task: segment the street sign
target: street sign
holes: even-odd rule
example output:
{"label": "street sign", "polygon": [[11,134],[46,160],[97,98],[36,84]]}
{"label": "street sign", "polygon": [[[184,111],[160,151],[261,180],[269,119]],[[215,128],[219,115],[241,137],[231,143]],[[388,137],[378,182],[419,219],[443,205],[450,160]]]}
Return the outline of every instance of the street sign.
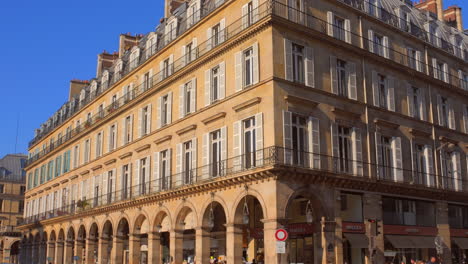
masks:
{"label": "street sign", "polygon": [[277,241],[276,244],[276,253],[279,254],[285,254],[286,252],[286,242],[282,241]]}
{"label": "street sign", "polygon": [[275,234],[275,237],[277,241],[284,241],[288,238],[288,234],[286,230],[284,229],[278,229]]}

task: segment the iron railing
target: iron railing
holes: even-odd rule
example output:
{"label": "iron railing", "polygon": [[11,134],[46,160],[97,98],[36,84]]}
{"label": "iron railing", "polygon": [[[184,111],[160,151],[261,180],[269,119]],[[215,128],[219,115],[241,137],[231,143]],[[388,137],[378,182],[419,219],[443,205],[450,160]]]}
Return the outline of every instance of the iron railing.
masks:
{"label": "iron railing", "polygon": [[[141,184],[135,185],[128,184],[128,179],[123,180],[122,175],[117,181],[123,187],[116,190],[114,185],[103,192],[101,185],[98,189],[98,194],[88,190],[87,195],[92,194],[92,198],[84,197],[80,200],[76,197],[70,197],[59,206],[56,203],[56,208],[25,218],[25,224],[56,217],[76,214],[88,210],[115,203],[188,187],[195,184],[201,184],[236,176],[241,173],[263,168],[301,168],[310,173],[310,177],[316,175],[326,175],[326,177],[349,177],[350,180],[354,179],[369,180],[385,183],[391,182],[403,184],[400,186],[418,186],[433,190],[443,190],[461,192],[468,192],[468,185],[465,180],[466,175],[460,175],[459,178],[443,177],[439,175],[388,166],[374,164],[356,160],[339,158],[327,155],[274,146],[253,152],[190,169],[177,173],[169,173],[157,179],[151,179],[156,176],[145,175],[146,181],[139,175],[133,175],[132,181],[139,176]],[[389,170],[390,175],[378,175],[377,170]],[[417,178],[422,174],[427,181]],[[395,174],[400,174],[403,176],[399,178]],[[87,186],[94,190],[95,186]],[[37,210],[41,210],[40,206],[36,206]],[[313,172],[321,172],[320,174]]]}

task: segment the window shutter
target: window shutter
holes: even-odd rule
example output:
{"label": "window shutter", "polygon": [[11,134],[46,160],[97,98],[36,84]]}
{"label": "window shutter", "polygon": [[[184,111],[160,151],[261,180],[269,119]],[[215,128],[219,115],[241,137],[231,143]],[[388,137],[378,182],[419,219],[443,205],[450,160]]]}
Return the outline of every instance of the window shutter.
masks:
{"label": "window shutter", "polygon": [[390,75],[387,79],[387,90],[386,88],[387,94],[388,106],[388,110],[393,111],[395,111],[395,97],[394,78],[391,76]]}
{"label": "window shutter", "polygon": [[220,24],[219,41],[219,43],[221,43],[225,41],[225,36],[227,33],[227,29],[225,29],[225,18],[223,18],[222,20],[221,18]]}
{"label": "window shutter", "polygon": [[138,138],[142,137],[143,133],[142,128],[142,120],[143,110],[141,107],[138,112],[139,112],[138,115]]}
{"label": "window shutter", "polygon": [[416,59],[415,57],[416,61],[416,70],[420,72],[421,72],[425,71],[423,69],[423,64],[422,64],[423,62],[421,57],[421,53],[420,51],[416,51]]}
{"label": "window shutter", "polygon": [[401,138],[399,137],[393,137],[392,142],[392,148],[394,172],[394,180],[397,181],[403,181],[403,172],[402,155]]}
{"label": "window shutter", "polygon": [[383,56],[386,58],[390,58],[390,47],[389,38],[386,36],[384,36],[383,39]]}
{"label": "window shutter", "polygon": [[434,166],[433,151],[431,146],[427,145],[425,145],[424,148],[425,161],[426,169],[426,173],[427,181],[430,185],[431,186],[435,186],[435,177]]}
{"label": "window shutter", "polygon": [[112,184],[111,188],[112,186],[112,191],[113,193],[111,197],[112,197],[112,202],[116,200],[117,190],[117,185],[116,181],[117,177],[117,169],[114,168],[112,171],[113,171],[112,176]]}
{"label": "window shutter", "polygon": [[256,156],[257,165],[262,167],[263,163],[263,151],[264,146],[263,137],[263,113],[259,113],[255,115],[255,119],[256,129],[255,127],[256,133],[256,148],[257,152],[255,156]]}
{"label": "window shutter", "polygon": [[337,159],[339,156],[339,152],[338,133],[338,128],[336,123],[332,121],[331,128],[332,150],[333,162],[334,168],[336,171],[339,167],[340,168],[339,160]]}
{"label": "window shutter", "polygon": [[[186,47],[184,44],[181,48],[181,53],[182,57],[181,55],[182,61],[182,65],[186,65],[188,62],[186,60]],[[190,9],[191,8],[187,9],[190,10]]]}
{"label": "window shutter", "polygon": [[140,177],[141,179],[142,175],[140,175],[141,170],[140,165],[140,161],[139,159],[135,161],[135,173],[134,178],[135,176],[134,183],[135,181],[135,186],[136,187],[132,188],[134,192],[134,195],[138,196],[139,194],[140,196],[140,187],[141,189],[140,182]]}
{"label": "window shutter", "polygon": [[383,171],[384,169],[382,165],[383,163],[383,157],[381,141],[381,135],[379,132],[375,132],[375,138],[376,154],[377,172],[377,178],[382,179],[383,179],[384,174]]}
{"label": "window shutter", "polygon": [[234,171],[236,171],[240,170],[241,166],[241,156],[242,152],[241,147],[241,139],[242,141],[241,134],[241,125],[242,121],[235,121],[233,125],[233,163]]}
{"label": "window shutter", "polygon": [[134,123],[133,119],[133,115],[131,115],[130,118],[130,141],[133,141],[133,123]]}
{"label": "window shutter", "polygon": [[376,71],[372,71],[372,82],[373,96],[373,100],[374,106],[379,107],[380,105],[380,92],[378,78],[378,74]]}
{"label": "window shutter", "polygon": [[171,172],[172,170],[172,149],[170,148],[166,151],[168,151],[167,167],[165,176],[167,180],[169,188],[172,184]]}
{"label": "window shutter", "polygon": [[193,138],[192,141],[192,147],[191,151],[192,159],[191,163],[192,171],[192,176],[194,181],[196,181],[197,177],[197,142],[197,138]]}
{"label": "window shutter", "polygon": [[284,160],[286,164],[292,164],[292,130],[291,126],[292,118],[292,113],[287,111],[283,111],[283,135],[283,144],[285,149],[284,152]]}
{"label": "window shutter", "polygon": [[316,169],[320,169],[321,165],[320,146],[320,139],[319,122],[319,118],[309,117],[308,122],[308,138],[309,136],[308,144],[309,142],[308,150],[311,154],[310,161],[310,167]]}
{"label": "window shutter", "polygon": [[258,0],[252,0],[252,8],[253,8],[252,12],[253,14],[252,13],[253,23],[255,23],[258,19],[259,5]]}
{"label": "window shutter", "polygon": [[464,132],[468,134],[468,107],[467,105],[463,105],[463,118],[464,128]]}
{"label": "window shutter", "polygon": [[225,63],[224,61],[219,64],[220,69],[219,86],[219,95],[220,99],[224,99],[225,97],[226,92],[225,87]]}
{"label": "window shutter", "polygon": [[212,29],[211,27],[207,29],[207,35],[206,48],[208,52],[211,48],[211,43],[214,41],[210,38],[212,38]]}
{"label": "window shutter", "polygon": [[172,91],[168,93],[168,99],[167,116],[167,124],[170,124],[172,121]]}
{"label": "window shutter", "polygon": [[448,64],[446,63],[444,63],[443,68],[444,72],[443,74],[444,76],[443,81],[447,83],[450,83],[449,72]]}
{"label": "window shutter", "polygon": [[306,70],[305,81],[307,86],[311,87],[315,87],[314,68],[314,52],[313,48],[309,47],[306,47],[306,64],[305,62]]}
{"label": "window shutter", "polygon": [[459,88],[464,89],[465,89],[465,87],[463,77],[463,72],[462,70],[458,70],[459,87]]}
{"label": "window shutter", "polygon": [[370,30],[368,30],[369,51],[373,53],[374,53],[374,34],[373,30],[368,29]]}
{"label": "window shutter", "polygon": [[242,90],[242,78],[243,74],[242,59],[242,51],[240,51],[235,54],[235,91],[237,92],[241,90]]}
{"label": "window shutter", "polygon": [[460,191],[462,188],[462,175],[461,166],[460,153],[458,152],[453,152],[452,155],[452,161],[454,168],[454,172],[455,190]]}
{"label": "window shutter", "polygon": [[258,42],[255,42],[252,46],[253,55],[252,60],[253,58],[253,70],[252,68],[253,74],[253,84],[255,84],[259,82],[259,47]]}
{"label": "window shutter", "polygon": [[416,163],[417,165],[417,155],[416,150],[415,152],[416,147],[415,143],[414,143],[412,138],[410,138],[410,145],[411,163],[411,169],[412,183],[417,183],[418,181],[418,175],[417,168]]}
{"label": "window shutter", "polygon": [[[183,118],[185,116],[186,112],[184,109],[185,107],[185,85],[183,84],[182,83],[179,87],[179,118]],[[190,109],[187,109],[187,113],[189,110]],[[190,100],[190,97],[189,99],[186,100]]]}
{"label": "window shutter", "polygon": [[353,173],[356,175],[362,176],[363,174],[363,166],[362,159],[363,161],[362,154],[362,147],[361,132],[359,128],[353,127],[352,132],[352,150],[353,154],[352,157],[354,165],[353,168]]}
{"label": "window shutter", "polygon": [[205,71],[205,106],[207,106],[211,104],[211,100],[210,96],[211,90],[211,69]]}
{"label": "window shutter", "polygon": [[419,90],[418,99],[420,102],[420,109],[419,109],[421,113],[421,118],[423,121],[427,121],[427,113],[426,108],[425,93],[421,90]]}
{"label": "window shutter", "polygon": [[192,113],[192,112],[196,112],[196,105],[197,83],[196,78],[194,78],[191,80],[192,84],[192,90],[190,100],[191,101],[190,103],[191,109],[187,109]]}
{"label": "window shutter", "polygon": [[327,11],[327,31],[328,35],[332,37],[334,36],[333,23],[333,18],[334,16],[332,12],[331,11]]}
{"label": "window shutter", "polygon": [[206,179],[208,177],[209,171],[209,136],[210,134],[209,133],[205,133],[204,135],[203,133],[202,144],[202,175],[200,175],[202,179]]}
{"label": "window shutter", "polygon": [[453,100],[449,100],[449,107],[448,105],[449,111],[449,128],[455,130],[456,128],[455,113],[454,109],[454,105]]}
{"label": "window shutter", "polygon": [[147,118],[147,129],[146,134],[152,133],[151,132],[151,125],[152,121],[151,123],[152,117],[152,104],[150,104],[146,107],[148,107]]}
{"label": "window shutter", "polygon": [[331,89],[332,93],[337,94],[338,94],[338,89],[337,70],[337,58],[334,56],[330,56],[330,67],[331,85]]}
{"label": "window shutter", "polygon": [[154,164],[153,168],[153,172],[154,178],[152,188],[153,191],[159,191],[161,187],[161,183],[160,166],[160,152],[155,152],[154,157],[153,164]]}
{"label": "window shutter", "polygon": [[351,28],[350,21],[349,19],[345,19],[345,40],[346,42],[351,44]]}
{"label": "window shutter", "polygon": [[224,126],[220,129],[221,135],[221,157],[222,169],[223,173],[227,172],[225,171],[227,164],[227,128],[228,127]]}
{"label": "window shutter", "polygon": [[346,65],[346,70],[348,74],[348,79],[349,97],[350,99],[357,100],[357,82],[356,71],[356,67],[355,63],[348,62]]}
{"label": "window shutter", "polygon": [[291,81],[293,81],[294,78],[293,78],[292,51],[292,44],[290,40],[286,39],[284,39],[284,43],[285,59],[285,74],[286,80]]}
{"label": "window shutter", "polygon": [[[197,38],[193,38],[192,41],[192,51],[193,57],[192,55],[193,59],[192,60],[196,59],[197,57],[198,59],[198,53]],[[200,12],[198,9],[198,13]]]}
{"label": "window shutter", "polygon": [[101,192],[103,197],[102,201],[104,202],[102,203],[107,203],[107,197],[104,195],[107,195],[108,191],[108,172],[102,175],[102,183],[103,181],[102,188],[102,192]]}
{"label": "window shutter", "polygon": [[248,4],[246,4],[242,6],[242,28],[244,29],[248,27]]}
{"label": "window shutter", "polygon": [[177,185],[181,184],[185,181],[183,181],[182,168],[182,143],[178,143],[176,146],[176,173],[177,177],[176,181],[181,181],[176,184]]}
{"label": "window shutter", "polygon": [[442,100],[440,95],[437,95],[437,105],[438,121],[439,125],[443,126],[445,125],[444,122],[442,115],[443,115],[442,110]]}
{"label": "window shutter", "polygon": [[[107,142],[107,148],[108,152],[110,152],[112,148],[110,140],[110,136],[111,132],[110,129],[110,125],[108,131],[108,132],[106,136],[105,142]],[[73,159],[73,157],[70,158]]]}
{"label": "window shutter", "polygon": [[437,60],[436,58],[432,58],[432,63],[433,73],[433,77],[437,79],[440,79],[440,76],[438,75],[437,66]]}
{"label": "window shutter", "polygon": [[174,40],[177,36],[178,23],[178,19],[176,17],[174,20],[174,28],[171,32],[171,40]]}
{"label": "window shutter", "polygon": [[411,84],[410,84],[406,82],[407,92],[407,96],[408,110],[408,114],[410,117],[414,117],[415,113],[414,112],[414,92],[412,88]]}

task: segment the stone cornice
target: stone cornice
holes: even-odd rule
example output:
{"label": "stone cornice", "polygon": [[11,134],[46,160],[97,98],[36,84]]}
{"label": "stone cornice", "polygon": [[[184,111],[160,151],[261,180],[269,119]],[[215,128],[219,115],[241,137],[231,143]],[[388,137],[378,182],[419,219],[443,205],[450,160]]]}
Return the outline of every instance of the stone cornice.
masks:
{"label": "stone cornice", "polygon": [[116,162],[117,159],[113,158],[113,159],[108,160],[104,162],[104,165],[108,166]]}
{"label": "stone cornice", "polygon": [[225,117],[226,116],[226,112],[220,112],[218,113],[213,115],[209,117],[202,120],[202,124],[203,123],[206,125],[212,122]]}
{"label": "stone cornice", "polygon": [[261,102],[261,98],[259,97],[255,97],[253,98],[248,100],[240,104],[233,106],[232,109],[236,112],[238,112],[242,110],[252,106],[260,103]]}
{"label": "stone cornice", "polygon": [[176,134],[180,135],[179,136],[188,132],[196,129],[198,127],[195,125],[190,125],[186,127],[176,131]]}
{"label": "stone cornice", "polygon": [[127,152],[119,156],[119,160],[120,158],[121,160],[127,158],[127,157],[131,157],[133,154],[133,152],[129,151],[131,152]]}
{"label": "stone cornice", "polygon": [[374,122],[377,126],[386,127],[393,129],[397,129],[400,125],[396,123],[395,123],[385,120],[377,118],[376,119],[375,117]]}
{"label": "stone cornice", "polygon": [[139,147],[135,149],[135,152],[139,153],[140,152],[150,148],[151,146],[150,144],[146,144],[144,145]]}
{"label": "stone cornice", "polygon": [[293,95],[286,95],[285,97],[284,95],[284,100],[288,102],[289,103],[305,105],[309,107],[314,108],[318,106],[319,104],[319,102],[318,102],[304,98],[295,96]]}
{"label": "stone cornice", "polygon": [[169,141],[173,138],[172,137],[171,135],[167,135],[167,136],[162,137],[155,140],[154,142],[157,146],[158,145],[165,142],[165,141]]}

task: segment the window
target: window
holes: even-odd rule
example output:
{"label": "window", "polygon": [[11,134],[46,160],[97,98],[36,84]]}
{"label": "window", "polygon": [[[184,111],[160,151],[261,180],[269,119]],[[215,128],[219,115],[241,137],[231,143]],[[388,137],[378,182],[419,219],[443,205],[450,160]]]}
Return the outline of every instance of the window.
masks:
{"label": "window", "polygon": [[448,210],[449,224],[450,228],[459,229],[467,229],[468,227],[468,207],[463,206],[459,205],[453,205],[449,204],[448,206]]}
{"label": "window", "polygon": [[40,175],[40,184],[44,183],[45,182],[46,174],[46,166],[45,164],[41,166]]}
{"label": "window", "polygon": [[139,55],[140,51],[137,45],[133,47],[129,59],[129,63],[130,69],[133,69],[137,67],[139,63]]}
{"label": "window", "polygon": [[434,203],[430,202],[413,200],[401,199],[387,197],[383,197],[382,200],[383,217],[383,221],[385,225],[390,225],[431,226],[435,226],[435,208]]}
{"label": "window", "polygon": [[144,158],[139,160],[139,187],[138,185],[139,190],[139,194],[145,194],[149,192],[149,169],[148,167],[149,163],[148,158]]}
{"label": "window", "polygon": [[374,106],[383,108],[391,111],[395,111],[394,85],[394,77],[384,75],[373,71],[372,74],[372,82],[374,97]]}
{"label": "window", "polygon": [[195,112],[196,110],[196,80],[195,78],[191,80],[180,86],[179,97],[180,97],[179,108],[179,117],[182,118],[191,113]]}
{"label": "window", "polygon": [[369,0],[368,5],[368,10],[369,14],[374,15],[372,16],[380,17],[381,11],[381,5],[380,0]]}
{"label": "window", "polygon": [[109,152],[114,150],[116,148],[117,144],[116,145],[117,141],[117,124],[114,124],[109,127],[109,141],[108,145],[109,147]]}
{"label": "window", "polygon": [[104,116],[104,107],[102,103],[100,106],[99,104],[98,111],[98,116],[99,118],[103,118]]}
{"label": "window", "polygon": [[168,78],[166,77],[170,76],[171,72],[171,66],[170,61],[171,60],[167,59],[163,61],[163,78]]}
{"label": "window", "polygon": [[256,167],[256,150],[257,152],[256,145],[256,130],[255,128],[256,126],[254,117],[252,117],[242,121],[243,129],[243,148],[245,157],[244,158],[244,168]]}
{"label": "window", "polygon": [[90,143],[91,145],[90,139],[88,139],[85,141],[84,150],[84,163],[88,163],[90,160]]}
{"label": "window", "polygon": [[381,144],[382,162],[380,167],[381,167],[380,171],[382,172],[380,176],[381,176],[382,179],[391,179],[392,175],[391,169],[393,165],[392,151],[391,144],[391,138],[383,136],[380,138]]}
{"label": "window", "polygon": [[130,189],[131,183],[131,179],[130,175],[131,169],[129,164],[125,164],[127,165],[123,165],[122,170],[122,199],[126,199],[130,197],[130,195],[131,187]]}
{"label": "window", "polygon": [[351,133],[350,128],[341,126],[337,126],[338,132],[338,167],[340,172],[349,173],[351,172],[352,166],[351,162],[352,158],[351,152],[352,154]]}
{"label": "window", "polygon": [[54,160],[50,160],[52,161],[49,161],[48,166],[48,171],[47,180],[49,180],[53,179],[55,174],[54,173]]}
{"label": "window", "polygon": [[341,211],[341,217],[343,221],[361,223],[363,220],[363,206],[362,195],[357,194],[345,193],[341,193],[340,197]]}
{"label": "window", "polygon": [[177,22],[178,22],[176,17],[171,17],[168,21],[165,28],[165,34],[166,44],[176,38],[177,34]]}
{"label": "window", "polygon": [[449,151],[443,148],[440,152],[441,169],[442,179],[442,187],[446,189],[454,190],[458,191],[462,189],[461,168],[460,153],[455,151]]}
{"label": "window", "polygon": [[345,39],[345,19],[341,18],[337,16],[334,16],[333,23],[333,35],[337,38],[344,41]]}
{"label": "window", "polygon": [[92,187],[93,189],[93,206],[97,206],[99,205],[99,201],[100,193],[99,195],[100,190],[100,186],[99,184],[100,180],[100,176],[95,176],[94,179],[94,184],[96,184]]}
{"label": "window", "polygon": [[108,110],[117,108],[118,105],[117,100],[117,95],[113,95],[111,99],[111,108]]}
{"label": "window", "polygon": [[218,100],[219,98],[219,80],[220,70],[219,66],[217,66],[211,69],[211,102],[214,102]]}
{"label": "window", "polygon": [[411,32],[411,21],[409,13],[401,9],[400,8],[400,13],[399,11],[400,17],[400,27],[403,31],[407,32]]}
{"label": "window", "polygon": [[79,165],[79,145],[77,145],[74,147],[73,156],[73,168],[77,168]]}
{"label": "window", "polygon": [[22,200],[20,200],[18,204],[18,211],[19,213],[23,213],[24,211],[24,201]]}
{"label": "window", "polygon": [[127,116],[124,120],[124,130],[123,143],[124,145],[130,143],[132,139],[133,122],[132,118],[133,120],[132,116]]}
{"label": "window", "polygon": [[340,59],[337,59],[336,66],[337,64],[336,71],[337,73],[338,95],[347,97],[348,95],[348,85],[346,75],[346,62]]}
{"label": "window", "polygon": [[152,84],[151,85],[151,81],[150,72],[148,72],[144,74],[143,79],[143,83],[142,88],[143,86],[143,91],[145,91],[150,88]]}
{"label": "window", "polygon": [[144,136],[150,133],[151,131],[150,127],[151,115],[151,105],[148,105],[140,109],[140,118],[139,131],[140,137]]}
{"label": "window", "polygon": [[102,141],[103,143],[102,139],[103,135],[102,137],[102,132],[99,132],[96,136],[96,157],[100,157],[102,154]]}
{"label": "window", "polygon": [[170,167],[170,150],[168,149],[164,150],[159,153],[159,163],[160,169],[159,167],[159,172],[160,190],[167,190],[171,188]]}
{"label": "window", "polygon": [[444,82],[448,83],[450,82],[449,77],[449,71],[447,63],[445,63],[441,62],[434,58],[432,60],[434,79],[435,78]]}
{"label": "window", "polygon": [[159,119],[159,126],[157,127],[162,127],[168,125],[171,121],[171,107],[172,93],[169,93],[159,98],[159,105],[160,109],[159,114],[160,112]]}
{"label": "window", "polygon": [[[70,150],[66,151],[63,155],[63,173],[65,173],[69,171],[70,171],[70,159],[71,151]],[[45,167],[44,168],[45,170]]]}
{"label": "window", "polygon": [[196,171],[195,165],[196,163],[196,152],[195,145],[196,143],[194,138],[193,140],[187,141],[178,145],[177,155],[178,161],[177,168],[178,166],[178,173],[181,173],[181,177],[183,184],[191,184],[194,179],[194,175]]}
{"label": "window", "polygon": [[448,98],[438,95],[437,97],[438,105],[437,109],[438,111],[439,125],[447,127],[451,129],[455,129],[455,120],[454,111]]}
{"label": "window", "polygon": [[193,41],[185,45],[184,51],[185,57],[184,55],[185,63],[188,63],[196,59],[196,50],[194,41]]}
{"label": "window", "polygon": [[26,190],[26,186],[20,186],[20,195],[24,195],[24,194]]}
{"label": "window", "polygon": [[88,113],[87,116],[87,123],[90,124],[91,122],[91,116],[92,118],[91,113]]}
{"label": "window", "polygon": [[145,46],[146,44],[145,54],[146,52],[146,57],[147,59],[153,55],[156,51],[157,47],[157,35],[156,37],[155,33],[152,32],[149,34],[148,41],[147,39]]}
{"label": "window", "polygon": [[211,40],[213,48],[221,43],[221,37],[220,39],[221,31],[221,26],[219,23],[214,26],[213,26],[211,30],[212,30],[212,35]]}
{"label": "window", "polygon": [[205,71],[205,105],[207,106],[219,100],[224,99],[225,95],[225,63],[223,62],[210,69]]}
{"label": "window", "polygon": [[293,148],[292,158],[293,164],[302,165],[306,164],[307,138],[307,121],[305,117],[293,113],[291,117],[291,130],[292,134],[291,136],[292,150]]}
{"label": "window", "polygon": [[[314,57],[313,50],[310,46],[305,46],[295,43],[294,43],[287,39],[285,39],[285,70],[286,80],[305,84],[306,86],[313,87],[315,86],[314,82]],[[336,64],[336,58],[334,63],[332,64]]]}
{"label": "window", "polygon": [[424,97],[420,88],[414,87],[410,85],[409,84],[407,88],[407,92],[408,110],[409,116],[422,120],[426,121],[425,102]]}
{"label": "window", "polygon": [[56,164],[55,173],[55,177],[57,177],[61,175],[62,173],[62,156],[58,156],[56,159],[55,164]]}
{"label": "window", "polygon": [[304,74],[305,70],[304,63],[304,51],[305,51],[303,46],[293,43],[292,46],[292,56],[293,64],[292,62],[293,71],[294,81],[301,83],[304,83],[305,79]]}
{"label": "window", "polygon": [[221,150],[222,145],[221,130],[217,130],[215,131],[210,133],[210,147],[211,159],[210,157],[211,163],[211,171],[210,173],[212,177],[215,177],[221,175],[224,171],[224,167],[222,163]]}
{"label": "window", "polygon": [[464,90],[467,90],[468,92],[468,74],[467,74],[461,70],[459,70],[459,76],[460,88]]}
{"label": "window", "polygon": [[187,27],[189,27],[196,23],[199,20],[200,16],[200,12],[199,8],[200,2],[198,1],[194,1],[194,2],[190,4],[187,10]]}
{"label": "window", "polygon": [[258,7],[258,1],[255,1],[256,6],[254,8],[254,1],[250,1],[242,7],[242,16],[243,28],[245,28],[253,24],[257,19],[257,15],[258,11],[256,10]]}
{"label": "window", "polygon": [[0,184],[0,193],[4,193],[4,184]]}
{"label": "window", "polygon": [[107,191],[106,189],[107,196],[107,203],[111,203],[113,200],[114,194],[113,196],[114,188],[114,175],[113,177],[114,171],[112,170],[107,172]]}
{"label": "window", "polygon": [[376,33],[374,33],[373,36],[373,52],[377,54],[378,55],[383,56],[384,54],[384,38],[383,36]]}
{"label": "window", "polygon": [[413,170],[416,177],[414,178],[415,183],[424,185],[428,185],[426,174],[427,174],[426,168],[426,157],[424,151],[424,147],[423,145],[415,144],[414,149],[414,166]]}
{"label": "window", "polygon": [[254,69],[254,65],[253,50],[251,47],[243,52],[243,58],[244,78],[243,83],[244,87],[251,85],[254,81],[253,77],[254,73],[253,74]]}
{"label": "window", "polygon": [[421,52],[416,50],[412,48],[407,48],[407,52],[408,64],[409,67],[416,70],[420,72],[423,72],[422,61],[421,56]]}

